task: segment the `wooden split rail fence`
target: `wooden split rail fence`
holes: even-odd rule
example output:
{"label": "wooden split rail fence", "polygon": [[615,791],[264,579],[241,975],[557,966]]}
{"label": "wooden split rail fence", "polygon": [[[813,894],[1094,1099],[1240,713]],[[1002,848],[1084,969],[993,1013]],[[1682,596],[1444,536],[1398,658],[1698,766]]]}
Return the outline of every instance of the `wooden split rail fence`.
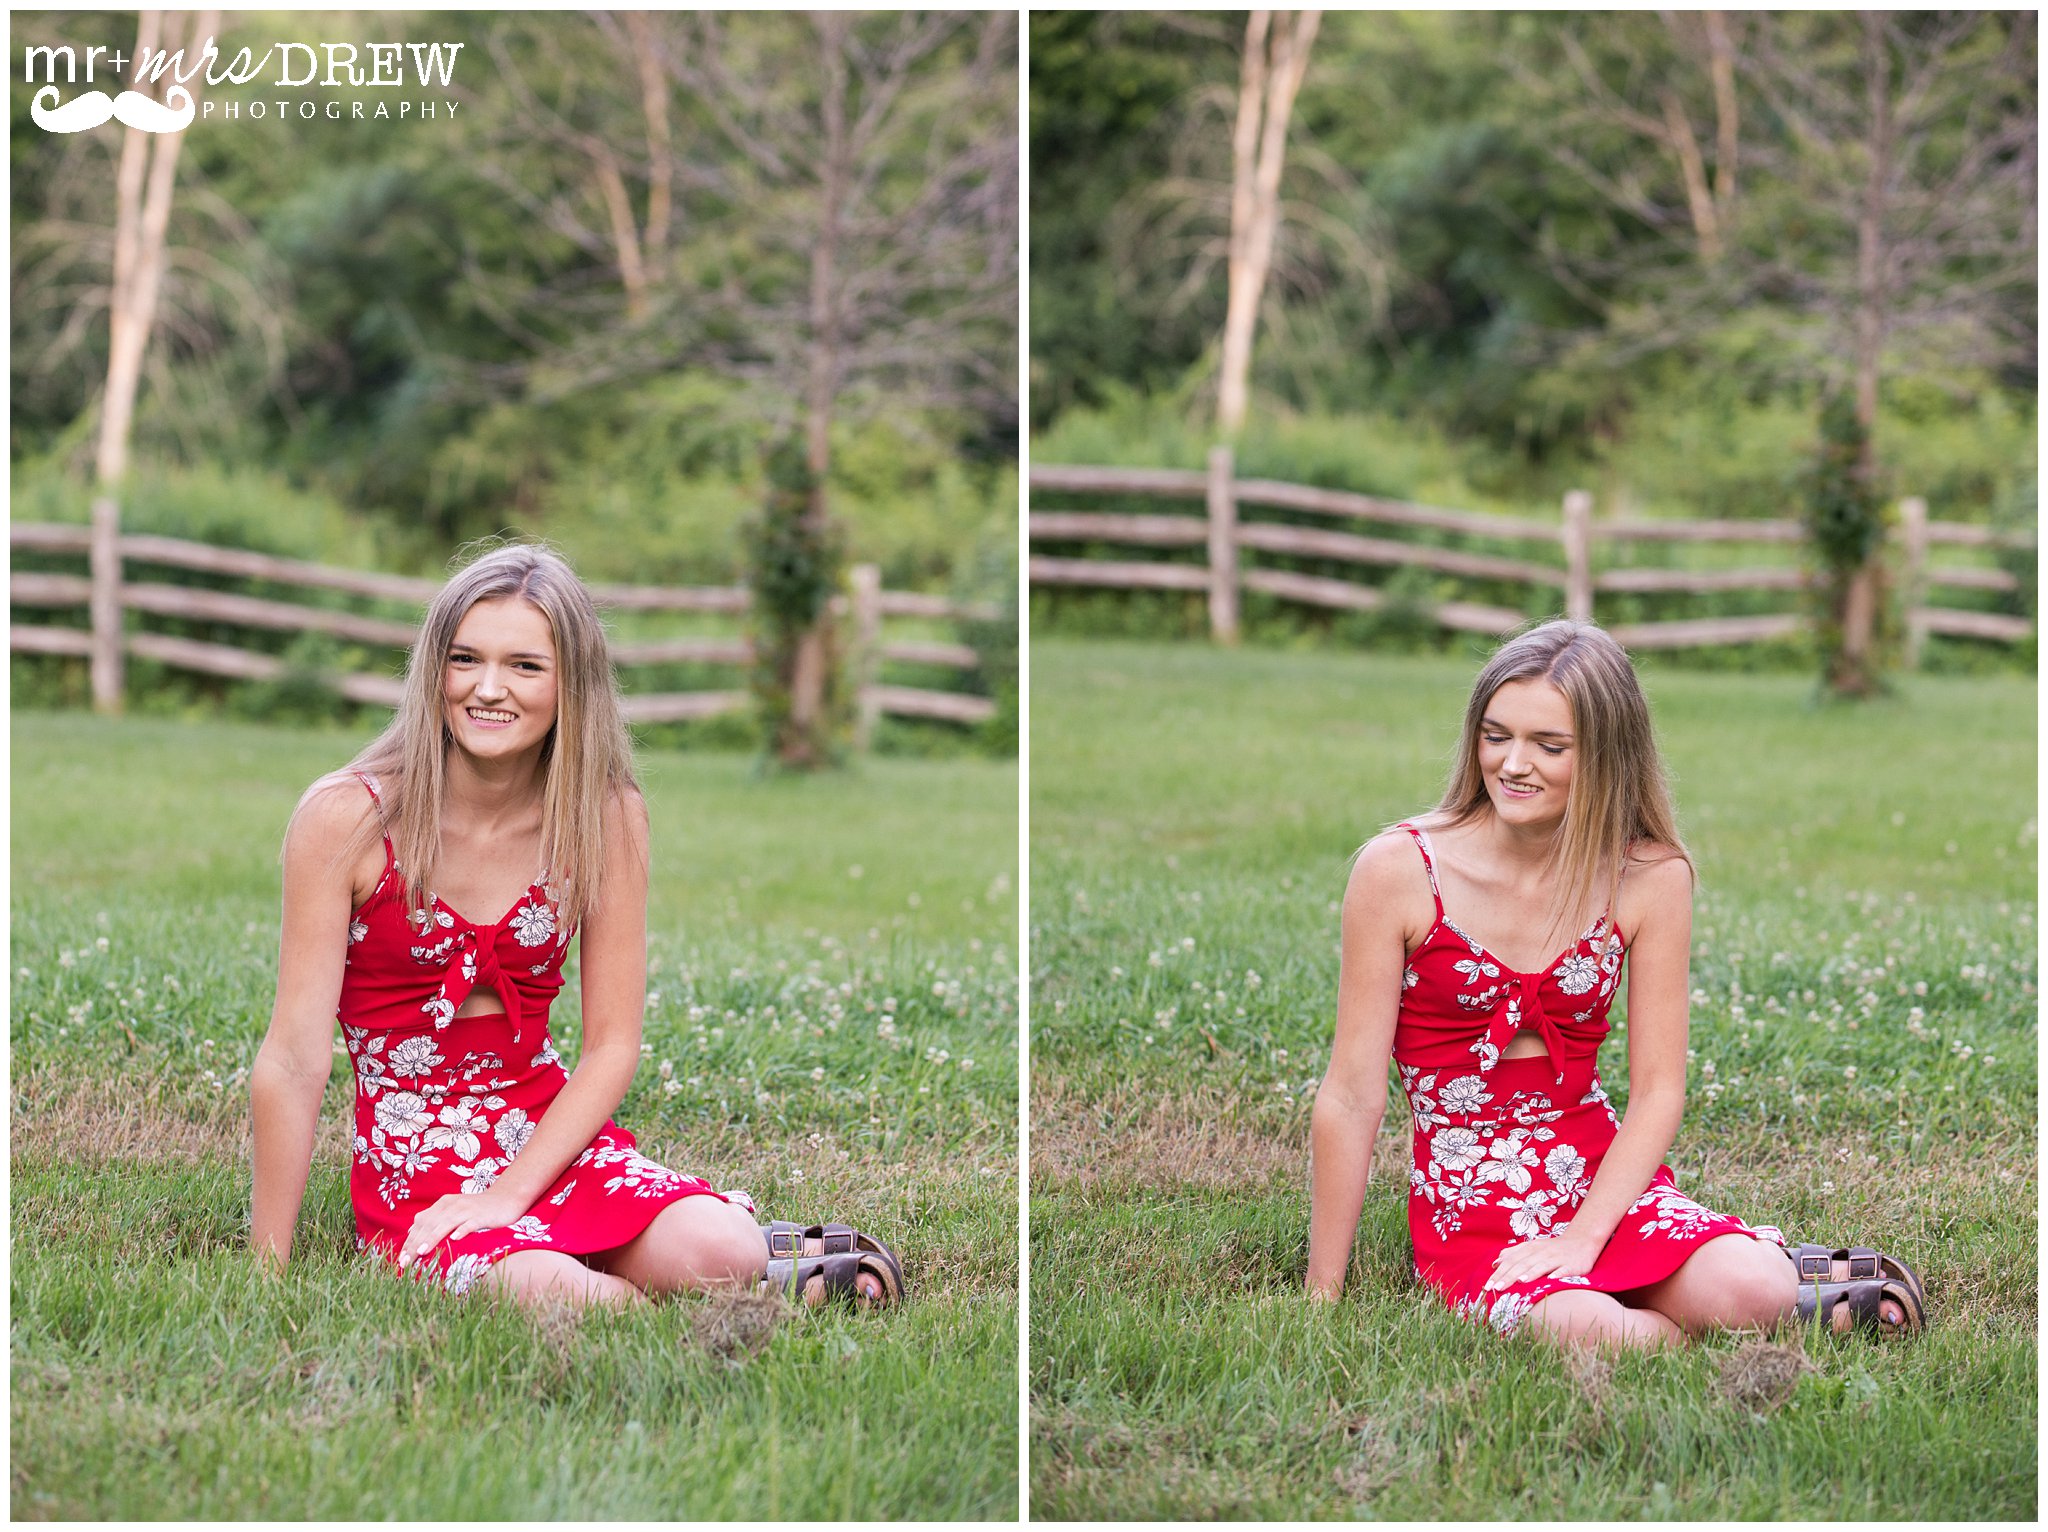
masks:
{"label": "wooden split rail fence", "polygon": [[[127,626],[125,612],[278,631],[327,634],[345,642],[404,651],[415,638],[417,622],[300,604],[268,597],[128,578],[129,564],[179,569],[424,607],[440,586],[433,580],[342,568],[161,536],[130,534],[96,535],[96,528],[66,524],[13,524],[9,533],[14,550],[87,555],[90,574],[14,570],[10,579],[11,604],[17,608],[88,608],[89,627],[11,624],[10,647],[14,653],[82,656],[93,662],[95,699],[119,695],[122,653],[197,672],[241,680],[276,681],[292,668],[278,655]],[[864,743],[882,714],[975,724],[995,715],[990,699],[965,693],[882,683],[881,666],[888,661],[968,672],[980,663],[975,649],[959,642],[886,637],[884,619],[994,620],[995,608],[953,603],[937,596],[882,590],[878,567],[863,564],[852,571],[850,595],[834,599],[836,612],[852,619],[860,740]],[[590,586],[599,607],[615,612],[717,613],[743,619],[751,600],[744,587]],[[729,636],[688,636],[615,642],[613,657],[622,670],[654,664],[703,664],[744,670],[753,662],[750,642],[739,632]],[[646,723],[699,719],[747,707],[752,694],[736,689],[625,695],[626,719]],[[395,707],[402,683],[389,673],[322,674],[321,681],[346,699]]]}
{"label": "wooden split rail fence", "polygon": [[[1418,567],[1450,575],[1551,587],[1562,592],[1561,609],[1576,620],[1593,620],[1597,595],[1803,590],[1811,577],[1795,564],[1728,570],[1595,567],[1596,544],[1667,543],[1799,544],[1804,534],[1797,520],[1593,521],[1591,495],[1579,490],[1565,495],[1560,520],[1444,509],[1286,482],[1235,478],[1230,448],[1213,448],[1206,471],[1034,464],[1030,473],[1030,542],[1205,549],[1204,563],[1031,555],[1028,571],[1032,584],[1205,592],[1213,636],[1230,643],[1238,636],[1240,591],[1248,590],[1327,609],[1375,611],[1390,603],[1385,591],[1360,581],[1244,562],[1244,552],[1371,566]],[[2030,546],[2034,535],[1929,519],[1924,499],[1900,501],[1909,663],[1916,663],[1928,634],[2011,642],[2034,632],[2029,618],[1929,605],[1926,593],[1936,586],[2011,592],[2019,581],[2005,568],[1932,566],[1932,546]],[[1610,627],[1618,641],[1635,648],[1677,648],[1758,641],[1797,632],[1810,620],[1798,612],[1618,623]],[[1511,557],[1320,527],[1243,518],[1247,505],[1305,513],[1348,525],[1375,523],[1536,545],[1536,557]],[[1524,623],[1524,611],[1454,600],[1422,604],[1420,610],[1444,627],[1498,636]],[[1198,501],[1205,514],[1136,514],[1040,507],[1040,497],[1064,494]]]}

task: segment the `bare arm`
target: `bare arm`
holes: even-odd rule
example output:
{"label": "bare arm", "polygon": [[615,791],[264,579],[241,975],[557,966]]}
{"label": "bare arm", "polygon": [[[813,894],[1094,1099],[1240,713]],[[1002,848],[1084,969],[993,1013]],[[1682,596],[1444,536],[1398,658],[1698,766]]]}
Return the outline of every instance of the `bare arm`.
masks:
{"label": "bare arm", "polygon": [[277,989],[268,1030],[250,1074],[253,1135],[252,1246],[261,1259],[280,1267],[288,1260],[310,1170],[318,1113],[330,1070],[353,895],[351,871],[337,860],[354,828],[370,810],[367,798],[355,803],[343,788],[329,788],[309,798],[290,824],[284,854],[283,903]]}
{"label": "bare arm", "polygon": [[583,1043],[579,1062],[541,1120],[531,1139],[485,1192],[447,1195],[418,1213],[401,1246],[399,1264],[404,1267],[448,1238],[517,1221],[593,1139],[623,1099],[638,1064],[646,990],[646,916],[649,833],[644,800],[635,792],[607,807],[606,881],[598,905],[587,913],[581,928]]}
{"label": "bare arm", "polygon": [[638,1065],[646,994],[646,921],[649,830],[644,800],[636,793],[607,812],[606,881],[599,906],[589,912],[580,932],[583,1041],[579,1062],[528,1143],[494,1183],[524,1213],[586,1147],[623,1100]]}
{"label": "bare arm", "polygon": [[1628,959],[1627,993],[1630,1094],[1622,1122],[1587,1195],[1564,1234],[1507,1247],[1487,1285],[1500,1288],[1541,1275],[1585,1275],[1631,1206],[1641,1196],[1675,1141],[1684,1108],[1689,1017],[1690,869],[1683,859],[1675,857],[1633,871],[1635,933]]}
{"label": "bare arm", "polygon": [[1341,1292],[1368,1181],[1372,1148],[1387,1106],[1388,1070],[1406,962],[1408,911],[1423,871],[1404,836],[1390,835],[1372,842],[1355,862],[1343,903],[1342,946],[1336,1029],[1330,1061],[1313,1104],[1310,1241],[1307,1287],[1311,1298],[1331,1301]]}

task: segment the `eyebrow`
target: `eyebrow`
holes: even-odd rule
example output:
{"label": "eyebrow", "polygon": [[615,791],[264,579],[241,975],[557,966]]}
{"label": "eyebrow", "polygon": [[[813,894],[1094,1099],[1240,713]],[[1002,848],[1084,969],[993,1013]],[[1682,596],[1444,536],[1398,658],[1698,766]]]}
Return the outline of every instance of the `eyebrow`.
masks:
{"label": "eyebrow", "polygon": [[[510,659],[525,659],[545,661],[552,661],[554,656],[542,652],[520,651],[506,656]],[[479,646],[455,642],[450,645],[450,653],[461,652],[476,653]]]}
{"label": "eyebrow", "polygon": [[[1569,741],[1574,737],[1567,731],[1538,730],[1533,732],[1532,737]],[[1481,723],[1483,728],[1491,728],[1499,732],[1513,732],[1490,716],[1482,718]]]}

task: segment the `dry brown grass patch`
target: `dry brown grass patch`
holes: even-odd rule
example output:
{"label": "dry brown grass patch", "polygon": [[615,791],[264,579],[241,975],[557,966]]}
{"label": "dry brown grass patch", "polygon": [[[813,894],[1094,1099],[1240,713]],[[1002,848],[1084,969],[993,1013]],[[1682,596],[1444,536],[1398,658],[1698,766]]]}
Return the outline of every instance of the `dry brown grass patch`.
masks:
{"label": "dry brown grass patch", "polygon": [[779,1293],[728,1290],[709,1293],[696,1305],[692,1319],[692,1338],[699,1347],[735,1366],[763,1349],[779,1324],[790,1313],[790,1306]]}
{"label": "dry brown grass patch", "polygon": [[[12,1152],[16,1161],[93,1165],[134,1162],[187,1165],[247,1160],[252,1127],[246,1086],[218,1089],[175,1068],[159,1050],[147,1050],[111,1074],[91,1073],[74,1063],[17,1069],[10,1097]],[[330,1144],[345,1141],[350,1102],[344,1077],[339,1088],[331,1081],[323,1102],[316,1142]]]}
{"label": "dry brown grass patch", "polygon": [[1759,1413],[1770,1413],[1788,1402],[1802,1376],[1817,1369],[1801,1348],[1784,1343],[1760,1338],[1746,1341],[1719,1365],[1717,1388],[1731,1402]]}
{"label": "dry brown grass patch", "polygon": [[[1309,1126],[1298,1106],[1277,1107],[1239,1091],[1207,1086],[1164,1096],[1134,1084],[1092,1097],[1055,1082],[1035,1083],[1031,1107],[1031,1161],[1036,1184],[1084,1189],[1103,1183],[1151,1188],[1265,1189],[1278,1185],[1306,1186]],[[1406,1179],[1409,1153],[1404,1133],[1388,1129],[1375,1146],[1375,1180]]]}

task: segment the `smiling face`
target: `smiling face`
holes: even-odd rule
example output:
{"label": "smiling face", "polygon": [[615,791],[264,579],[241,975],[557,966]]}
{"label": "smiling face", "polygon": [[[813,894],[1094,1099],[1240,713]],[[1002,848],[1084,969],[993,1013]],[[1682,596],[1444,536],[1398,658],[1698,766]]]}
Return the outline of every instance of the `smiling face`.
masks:
{"label": "smiling face", "polygon": [[1477,761],[1494,812],[1507,823],[1532,829],[1561,822],[1567,806],[1576,745],[1570,701],[1556,685],[1544,679],[1508,681],[1496,690],[1485,706],[1478,734]]}
{"label": "smiling face", "polygon": [[443,670],[444,723],[457,748],[480,759],[505,760],[540,748],[556,722],[559,678],[556,647],[546,614],[525,600],[509,597],[477,601],[460,621]]}

